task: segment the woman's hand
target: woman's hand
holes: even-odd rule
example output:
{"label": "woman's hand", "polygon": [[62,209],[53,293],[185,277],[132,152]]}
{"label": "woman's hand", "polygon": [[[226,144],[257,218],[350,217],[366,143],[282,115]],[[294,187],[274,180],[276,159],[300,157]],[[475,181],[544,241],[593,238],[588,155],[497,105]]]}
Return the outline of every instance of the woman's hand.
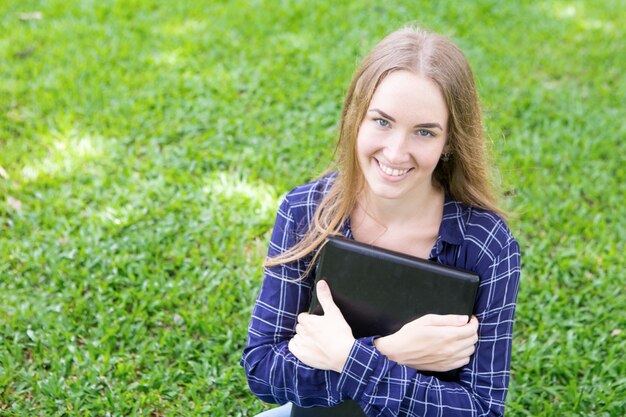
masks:
{"label": "woman's hand", "polygon": [[375,340],[375,346],[385,355],[395,362],[418,370],[443,372],[459,368],[469,363],[470,356],[475,352],[475,345],[478,340],[478,321],[474,315],[468,323],[467,316],[447,315],[435,315],[429,314],[408,323],[395,333]]}
{"label": "woman's hand", "polygon": [[288,345],[290,351],[301,361],[307,365],[322,370],[333,370],[337,372],[341,372],[347,360],[355,340],[351,330],[338,307],[334,303],[328,284],[321,279],[317,284],[317,296],[325,314],[321,316],[305,313],[299,314],[296,329],[296,334],[290,341]]}

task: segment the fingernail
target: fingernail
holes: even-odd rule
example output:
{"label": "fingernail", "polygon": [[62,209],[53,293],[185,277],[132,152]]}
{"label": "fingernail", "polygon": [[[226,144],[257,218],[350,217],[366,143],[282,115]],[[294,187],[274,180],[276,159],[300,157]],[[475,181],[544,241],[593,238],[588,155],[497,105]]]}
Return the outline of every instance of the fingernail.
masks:
{"label": "fingernail", "polygon": [[465,315],[461,315],[463,316],[458,316],[459,318],[459,324],[464,324],[468,323],[469,317]]}
{"label": "fingernail", "polygon": [[318,291],[328,291],[329,289],[328,285],[325,280],[319,280],[317,286]]}

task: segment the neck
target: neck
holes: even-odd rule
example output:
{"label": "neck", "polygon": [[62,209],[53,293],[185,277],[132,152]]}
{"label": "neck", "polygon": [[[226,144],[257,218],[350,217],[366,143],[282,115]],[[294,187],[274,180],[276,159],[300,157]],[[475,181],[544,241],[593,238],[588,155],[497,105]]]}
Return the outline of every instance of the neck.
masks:
{"label": "neck", "polygon": [[408,198],[402,199],[390,199],[380,198],[373,195],[366,190],[359,198],[359,204],[364,212],[383,226],[389,227],[393,225],[402,225],[420,223],[423,221],[428,222],[434,217],[440,216],[444,201],[444,192],[441,188],[431,185],[420,192],[416,192]]}

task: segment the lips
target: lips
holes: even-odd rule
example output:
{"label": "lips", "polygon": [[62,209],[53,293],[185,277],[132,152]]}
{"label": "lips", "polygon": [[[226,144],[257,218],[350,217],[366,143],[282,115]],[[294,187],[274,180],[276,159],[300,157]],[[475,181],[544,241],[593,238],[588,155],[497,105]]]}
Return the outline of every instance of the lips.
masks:
{"label": "lips", "polygon": [[400,177],[406,175],[412,168],[399,169],[388,166],[384,164],[378,160],[376,160],[381,170],[386,174],[390,176],[396,177]]}

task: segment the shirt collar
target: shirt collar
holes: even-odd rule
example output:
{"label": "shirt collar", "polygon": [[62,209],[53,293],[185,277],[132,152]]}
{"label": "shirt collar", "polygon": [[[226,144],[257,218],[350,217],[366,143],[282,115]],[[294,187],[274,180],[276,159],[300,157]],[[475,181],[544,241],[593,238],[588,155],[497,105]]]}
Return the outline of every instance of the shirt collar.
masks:
{"label": "shirt collar", "polygon": [[441,239],[450,244],[459,245],[463,242],[465,234],[465,223],[464,218],[467,212],[467,207],[461,203],[452,199],[450,195],[446,193],[442,221],[439,233]]}
{"label": "shirt collar", "polygon": [[439,230],[438,238],[437,239],[429,257],[431,259],[437,258],[442,252],[444,243],[457,246],[462,244],[465,234],[465,223],[463,220],[464,213],[466,212],[466,208],[463,204],[452,199],[450,195],[446,193],[444,204],[442,220]]}

